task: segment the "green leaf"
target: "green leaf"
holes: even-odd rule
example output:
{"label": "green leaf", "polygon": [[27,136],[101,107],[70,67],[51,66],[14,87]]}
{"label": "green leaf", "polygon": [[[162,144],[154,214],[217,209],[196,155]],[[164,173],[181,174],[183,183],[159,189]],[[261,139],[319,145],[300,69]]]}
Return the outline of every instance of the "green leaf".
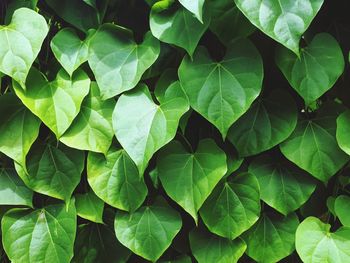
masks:
{"label": "green leaf", "polygon": [[69,148],[65,146],[61,145],[57,148],[50,145],[51,144],[41,145],[40,144],[31,150],[27,158],[27,164],[28,175],[20,165],[15,164],[16,171],[27,186],[36,192],[69,202],[72,194],[79,182],[81,177],[81,174],[84,168],[84,161],[85,157],[83,152]]}
{"label": "green leaf", "polygon": [[3,217],[1,222],[2,236],[2,240],[6,253],[12,262],[20,262],[35,263],[39,262],[62,263],[70,262],[73,256],[73,246],[76,233],[76,213],[73,201],[68,208],[63,204],[50,205],[41,209],[31,210],[33,209],[21,209],[17,208],[9,210]]}
{"label": "green leaf", "polygon": [[48,32],[48,27],[44,18],[36,12],[27,8],[19,8],[13,14],[11,22],[8,26],[0,26],[0,71],[16,80],[22,88],[25,88],[25,82],[29,71],[41,48],[41,46]]}
{"label": "green leaf", "polygon": [[305,0],[301,1],[289,0],[264,0],[266,1],[258,0],[234,0],[237,6],[250,21],[253,24],[263,32],[270,37],[294,52],[295,54],[299,55],[299,42],[301,37],[309,26],[323,4],[323,0]]}
{"label": "green leaf", "polygon": [[87,61],[88,57],[88,46],[86,42],[81,40],[77,35],[74,29],[70,28],[64,28],[55,35],[51,41],[50,45],[54,55],[66,71],[72,76],[73,72],[82,64]]}
{"label": "green leaf", "polygon": [[22,205],[32,207],[33,191],[27,188],[19,177],[14,169],[4,168],[0,168],[0,205]]}
{"label": "green leaf", "polygon": [[38,136],[41,121],[26,108],[23,105],[17,97],[12,93],[8,93],[0,96],[0,151],[26,168],[26,157],[32,145]]}
{"label": "green leaf", "polygon": [[249,172],[255,175],[259,182],[261,194],[261,199],[266,203],[284,215],[287,215],[299,208],[310,198],[316,187],[316,182],[305,172],[287,162],[276,159],[268,155],[262,155],[252,161],[249,167]]}
{"label": "green leaf", "polygon": [[337,117],[337,121],[336,138],[339,146],[343,151],[349,155],[350,155],[350,142],[349,138],[350,130],[350,110],[347,110],[341,114]]}
{"label": "green leaf", "polygon": [[265,263],[271,263],[278,262],[282,259],[293,253],[294,249],[295,233],[299,223],[298,218],[294,212],[285,217],[270,217],[265,214],[263,214],[255,225],[242,236],[247,245],[247,249],[246,254],[258,262]]}
{"label": "green leaf", "polygon": [[248,173],[242,173],[238,175],[235,175],[226,182],[219,184],[210,195],[200,210],[201,217],[204,223],[212,233],[232,240],[236,238],[251,227],[259,218],[260,214],[260,194],[258,181],[254,176]]}
{"label": "green leaf", "polygon": [[198,219],[197,212],[208,197],[216,185],[225,174],[227,170],[225,153],[217,146],[213,140],[206,139],[199,142],[197,149],[195,153],[188,153],[179,141],[175,141],[166,146],[158,155],[157,164],[158,175],[163,186],[168,196],[180,205],[187,212],[193,217],[197,224]]}
{"label": "green leaf", "polygon": [[205,1],[206,0],[179,0],[179,1],[182,5],[184,7],[189,11],[194,14],[197,19],[201,22],[203,23],[203,8]]}
{"label": "green leaf", "polygon": [[178,71],[181,84],[189,99],[191,107],[199,113],[218,128],[224,139],[229,128],[243,113],[247,111],[251,104],[258,96],[261,90],[263,75],[263,67],[261,58],[258,52],[252,43],[246,39],[239,39],[233,43],[228,48],[225,56],[221,62],[214,62],[205,48],[198,48],[194,55],[192,61],[189,56],[185,56],[180,66]]}
{"label": "green leaf", "polygon": [[84,97],[88,94],[90,85],[90,80],[85,72],[81,70],[77,70],[71,78],[63,69],[59,71],[54,81],[49,82],[43,74],[34,68],[32,68],[28,76],[26,83],[26,90],[21,89],[15,81],[13,85],[16,95],[20,98],[24,105],[32,111],[37,116],[42,120],[44,124],[54,132],[57,138],[58,138],[66,131],[80,111],[80,107]]}
{"label": "green leaf", "polygon": [[228,138],[238,151],[240,156],[248,156],[257,154],[267,150],[277,145],[289,137],[295,128],[297,123],[297,109],[293,98],[286,92],[278,90],[274,90],[267,98],[263,98],[256,101],[248,111],[239,119],[231,127],[228,134]]}
{"label": "green leaf", "polygon": [[112,115],[115,104],[114,99],[102,100],[99,89],[96,83],[92,81],[89,95],[84,100],[82,103],[80,112],[74,120],[72,124],[64,134],[60,137],[60,141],[70,147],[82,150],[86,150],[95,152],[106,153],[111,145],[114,134],[112,123]]}
{"label": "green leaf", "polygon": [[307,263],[336,262],[350,262],[350,229],[345,227],[338,229],[335,233],[330,232],[331,225],[322,223],[318,218],[312,217],[308,217],[298,227],[296,234],[296,250],[303,262]]}
{"label": "green leaf", "polygon": [[332,36],[327,33],[320,33],[315,36],[309,45],[301,50],[300,58],[287,49],[282,48],[278,49],[276,56],[276,63],[290,84],[305,101],[306,104],[308,105],[315,101],[334,85],[337,80],[344,70],[344,58],[341,48],[336,40]]}
{"label": "green leaf", "polygon": [[103,216],[104,202],[96,196],[94,192],[91,189],[89,192],[82,194],[76,194],[75,197],[75,203],[78,216],[85,219],[98,223],[103,223]]}
{"label": "green leaf", "polygon": [[145,183],[143,177],[139,175],[138,170],[136,166],[125,151],[112,146],[105,158],[104,155],[90,152],[88,156],[87,165],[87,171],[88,181],[91,187],[98,197],[108,204],[119,209],[126,211],[135,211],[144,201],[148,191]]}
{"label": "green leaf", "polygon": [[126,263],[131,253],[128,249],[121,245],[115,237],[114,231],[105,225],[89,223],[85,225],[80,225],[78,228],[77,236],[74,247],[74,257],[72,261],[74,263],[94,263],[99,262],[122,263]]}
{"label": "green leaf", "polygon": [[321,181],[326,182],[350,159],[339,147],[335,138],[336,130],[336,117],[339,115],[336,104],[327,104],[320,108],[315,118],[310,120],[300,119],[294,131],[288,139],[280,145],[280,148],[285,157]]}
{"label": "green leaf", "polygon": [[142,44],[136,44],[130,31],[112,24],[105,24],[101,26],[90,40],[89,45],[89,57],[88,62],[93,72],[101,92],[102,99],[110,98],[122,93],[135,87],[140,80],[143,74],[156,60],[160,51],[159,41],[148,32],[145,36]]}
{"label": "green leaf", "polygon": [[14,12],[18,9],[22,7],[25,7],[30,9],[35,10],[37,5],[38,0],[8,0],[6,3],[6,9],[5,24],[9,24],[10,23]]}
{"label": "green leaf", "polygon": [[350,213],[349,215],[350,207],[350,198],[349,196],[341,195],[336,198],[334,205],[335,214],[339,219],[343,226],[350,227]]}
{"label": "green leaf", "polygon": [[192,252],[198,263],[236,263],[242,256],[247,247],[245,243],[240,239],[231,240],[219,237],[199,229],[195,229],[190,232],[189,238]]}
{"label": "green leaf", "polygon": [[138,167],[140,173],[142,175],[147,166],[149,161],[155,152],[172,140],[175,136],[180,118],[189,108],[188,103],[184,98],[176,97],[158,105],[154,103],[150,93],[146,85],[141,84],[134,91],[121,95],[117,102],[113,115],[113,126],[117,139]]}
{"label": "green leaf", "polygon": [[165,251],[170,245],[172,241],[182,226],[182,221],[180,215],[167,204],[163,199],[159,199],[157,202],[150,206],[145,206],[130,214],[125,212],[119,211],[117,212],[115,220],[115,230],[117,238],[122,244],[138,255],[148,260],[155,262]]}
{"label": "green leaf", "polygon": [[153,9],[151,11],[149,20],[150,22],[150,28],[153,35],[161,41],[166,43],[175,45],[180,47],[186,50],[191,57],[197,46],[199,41],[209,25],[209,20],[207,15],[203,15],[203,23],[193,16],[193,14],[186,9],[181,7],[176,8],[172,6],[171,8],[165,10],[160,12]]}

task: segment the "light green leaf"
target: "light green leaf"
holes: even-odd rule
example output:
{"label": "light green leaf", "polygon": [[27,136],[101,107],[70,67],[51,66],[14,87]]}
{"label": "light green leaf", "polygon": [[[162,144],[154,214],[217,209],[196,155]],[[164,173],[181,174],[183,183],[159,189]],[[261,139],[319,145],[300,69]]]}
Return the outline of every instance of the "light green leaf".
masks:
{"label": "light green leaf", "polygon": [[177,8],[172,6],[171,8],[161,11],[157,11],[154,9],[151,10],[149,21],[150,21],[150,28],[153,35],[160,40],[160,41],[178,46],[186,50],[189,55],[192,56],[194,51],[196,48],[200,39],[208,27],[210,19],[207,15],[203,15],[203,23],[193,16],[193,14],[184,8],[181,7]]}
{"label": "light green leaf", "polygon": [[339,219],[343,226],[350,227],[350,212],[349,214],[350,208],[350,198],[349,196],[341,195],[336,198],[334,205],[335,214]]}
{"label": "light green leaf", "polygon": [[240,239],[231,240],[219,237],[202,230],[195,229],[190,232],[189,238],[192,252],[198,263],[236,263],[242,256],[247,247],[245,243]]}
{"label": "light green leaf", "polygon": [[189,11],[194,14],[197,19],[201,22],[203,23],[203,5],[204,7],[205,0],[179,0],[180,3]]}
{"label": "light green leaf", "polygon": [[117,239],[125,246],[138,255],[148,260],[155,262],[165,251],[170,245],[172,241],[181,228],[182,222],[180,215],[167,204],[163,199],[159,199],[157,202],[150,206],[145,206],[130,214],[125,212],[119,211],[117,212],[115,220],[115,230]]}
{"label": "light green leaf", "polygon": [[337,121],[336,138],[339,146],[343,151],[349,155],[350,155],[350,140],[349,136],[350,132],[350,110],[347,110],[341,114],[337,117]]}
{"label": "light green leaf", "polygon": [[75,197],[75,203],[78,216],[85,219],[98,223],[103,223],[103,215],[104,203],[100,198],[99,199],[91,189],[89,192],[82,194],[76,194]]}
{"label": "light green leaf", "polygon": [[316,183],[309,174],[287,162],[279,160],[268,155],[262,155],[252,161],[249,167],[249,172],[255,175],[259,182],[261,194],[261,199],[266,203],[284,215],[287,215],[299,208],[310,198],[316,187]]}
{"label": "light green leaf", "polygon": [[100,92],[95,82],[91,82],[90,94],[86,97],[82,103],[80,112],[66,132],[60,137],[60,141],[69,146],[77,149],[103,153],[107,152],[112,142],[114,135],[112,124],[112,115],[115,105],[114,99],[102,100]]}
{"label": "light green leaf", "polygon": [[41,48],[41,46],[48,32],[48,27],[44,18],[36,12],[28,8],[19,8],[13,14],[11,22],[8,26],[0,26],[0,71],[16,80],[22,88],[25,88],[25,82],[29,71]]}
{"label": "light green leaf", "polygon": [[12,262],[21,263],[36,263],[40,262],[61,263],[70,262],[73,256],[73,248],[76,231],[76,213],[73,200],[68,208],[63,204],[50,205],[41,209],[31,210],[33,209],[21,209],[17,208],[9,210],[3,217],[1,222],[2,240],[6,253]]}
{"label": "light green leaf", "polygon": [[51,41],[50,45],[54,55],[66,71],[72,76],[73,72],[82,64],[87,61],[88,57],[88,45],[78,37],[74,29],[70,28],[64,28],[55,35]]}
{"label": "light green leaf", "polygon": [[33,191],[27,188],[19,177],[14,169],[6,168],[0,168],[0,205],[23,205],[27,206],[32,207]]}
{"label": "light green leaf", "polygon": [[252,175],[248,173],[242,173],[238,175],[234,175],[225,182],[218,185],[210,195],[200,210],[201,217],[204,223],[212,233],[232,240],[236,238],[251,227],[259,218],[260,214],[260,198],[259,185],[257,179]]}
{"label": "light green leaf", "polygon": [[297,109],[293,98],[286,92],[278,90],[274,90],[267,98],[263,98],[256,101],[248,111],[239,119],[231,127],[228,134],[228,138],[238,151],[240,156],[248,156],[257,154],[267,150],[277,145],[289,137],[295,128],[297,123]]}
{"label": "light green leaf", "polygon": [[112,146],[105,158],[104,155],[90,152],[88,156],[87,165],[87,171],[88,181],[91,187],[98,197],[108,204],[119,209],[126,211],[135,211],[144,201],[148,191],[145,183],[143,177],[139,175],[138,170],[136,166],[125,151]]}
{"label": "light green leaf", "polygon": [[299,56],[299,42],[301,37],[309,26],[323,4],[323,0],[303,0],[299,1],[291,0],[234,0],[237,6],[250,21],[253,24],[263,32],[292,51]]}
{"label": "light green leaf", "polygon": [[341,48],[336,40],[330,35],[326,33],[320,33],[315,36],[310,44],[305,48],[301,48],[300,58],[287,49],[281,48],[277,51],[276,58],[276,63],[290,84],[299,94],[305,101],[308,105],[315,101],[334,85],[337,80],[344,70],[344,58]]}
{"label": "light green leaf", "polygon": [[336,104],[327,104],[320,108],[315,118],[310,120],[300,119],[294,131],[288,139],[280,145],[280,148],[285,157],[321,181],[326,182],[350,159],[339,147],[335,138],[336,130],[336,118],[339,114]]}
{"label": "light green leaf", "polygon": [[68,203],[74,190],[80,181],[81,175],[84,168],[84,161],[85,157],[83,152],[69,148],[65,146],[61,145],[57,148],[50,145],[51,144],[41,145],[40,144],[31,150],[27,158],[27,164],[28,175],[20,165],[15,164],[16,171],[27,186],[37,192],[43,194],[62,200]]}
{"label": "light green leaf", "polygon": [[246,39],[238,39],[227,50],[226,54],[222,61],[218,62],[213,61],[208,52],[203,48],[198,48],[194,55],[192,61],[189,56],[185,56],[180,66],[178,71],[181,84],[189,99],[191,107],[198,112],[218,128],[224,139],[229,128],[243,113],[247,111],[251,104],[257,97],[261,90],[263,75],[263,67],[261,58],[258,52],[252,43]]}
{"label": "light green leaf", "polygon": [[142,175],[147,166],[149,161],[155,152],[173,139],[177,130],[180,118],[189,108],[188,103],[184,98],[176,97],[158,105],[154,103],[150,93],[146,85],[141,84],[134,91],[121,95],[117,102],[113,115],[113,126],[117,139],[138,167],[140,175]]}
{"label": "light green leaf", "polygon": [[341,263],[350,262],[350,229],[345,227],[338,229],[335,233],[330,232],[331,225],[322,223],[318,218],[312,217],[308,217],[298,227],[296,234],[296,250],[303,262],[308,263],[321,263],[325,262],[334,263]]}
{"label": "light green leaf", "polygon": [[225,174],[227,170],[225,153],[216,145],[214,141],[210,139],[206,139],[199,142],[196,152],[192,153],[187,152],[185,148],[177,141],[172,142],[159,153],[157,161],[157,165],[158,175],[165,190],[168,196],[180,205],[187,212],[193,217],[197,224],[198,219],[197,212],[208,197],[216,185]]}
{"label": "light green leaf", "polygon": [[299,223],[298,218],[294,212],[285,217],[270,217],[265,214],[263,214],[255,225],[242,236],[247,245],[247,249],[246,254],[259,263],[273,263],[278,262],[282,259],[293,253],[294,249],[295,233]]}
{"label": "light green leaf", "polygon": [[145,36],[142,44],[136,44],[130,31],[112,24],[105,24],[101,26],[90,40],[89,45],[89,57],[88,62],[95,76],[96,80],[101,92],[102,99],[107,99],[122,93],[135,87],[140,80],[143,74],[156,60],[160,51],[159,41],[148,32]]}
{"label": "light green leaf", "polygon": [[66,131],[80,111],[80,107],[84,97],[88,94],[90,85],[90,80],[85,72],[81,70],[77,70],[71,78],[63,69],[59,71],[54,81],[49,82],[43,74],[34,68],[32,68],[28,76],[26,83],[26,90],[21,89],[15,81],[13,85],[16,95],[20,98],[24,105],[43,121],[45,125],[53,131],[58,139],[65,131]]}
{"label": "light green leaf", "polygon": [[38,136],[41,121],[26,108],[23,105],[17,97],[12,93],[8,93],[0,96],[0,151],[26,168],[26,157],[32,145]]}

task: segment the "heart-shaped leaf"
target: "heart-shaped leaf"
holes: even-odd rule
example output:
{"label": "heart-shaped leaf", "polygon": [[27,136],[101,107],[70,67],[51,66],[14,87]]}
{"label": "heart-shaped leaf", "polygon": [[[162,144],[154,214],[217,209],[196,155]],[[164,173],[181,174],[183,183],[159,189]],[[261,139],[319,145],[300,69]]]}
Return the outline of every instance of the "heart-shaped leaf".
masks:
{"label": "heart-shaped leaf", "polygon": [[68,208],[63,204],[50,205],[37,210],[15,208],[8,211],[3,217],[1,222],[2,240],[6,253],[12,262],[27,262],[29,263],[40,262],[61,263],[70,262],[73,256],[73,247],[76,234],[76,227],[77,223],[74,202],[70,202],[70,206]]}
{"label": "heart-shaped leaf", "polygon": [[316,182],[304,171],[292,165],[288,162],[274,159],[268,155],[264,155],[255,159],[249,166],[249,172],[255,175],[259,182],[261,194],[261,199],[270,206],[274,208],[282,214],[286,215],[302,206],[310,197],[316,187]]}
{"label": "heart-shaped leaf", "polygon": [[138,255],[148,260],[155,262],[165,251],[170,245],[172,241],[182,226],[182,221],[180,215],[167,204],[163,199],[159,199],[152,206],[145,206],[130,214],[125,212],[119,211],[117,212],[115,220],[115,231],[117,239],[125,246]]}
{"label": "heart-shaped leaf", "polygon": [[112,115],[115,104],[114,99],[102,100],[99,89],[94,81],[93,83],[92,81],[89,95],[86,97],[82,103],[80,112],[74,120],[72,124],[64,134],[60,137],[60,141],[70,147],[77,149],[103,153],[107,153],[108,150],[112,142],[114,135],[112,124]]}
{"label": "heart-shaped leaf", "polygon": [[231,126],[228,134],[228,138],[238,151],[240,156],[247,156],[254,155],[269,149],[277,145],[289,137],[295,128],[297,123],[297,109],[294,100],[287,92],[275,90],[266,98],[264,98],[257,100],[246,113]]}
{"label": "heart-shaped leaf", "polygon": [[138,167],[140,173],[142,175],[147,166],[149,161],[155,152],[173,139],[176,133],[181,116],[188,110],[188,103],[184,98],[176,97],[158,105],[154,103],[147,86],[142,84],[134,91],[124,94],[118,99],[113,115],[113,126],[117,139]]}
{"label": "heart-shaped leaf", "polygon": [[195,153],[188,153],[180,142],[175,141],[166,146],[158,155],[157,164],[158,175],[167,194],[171,198],[187,211],[193,218],[197,224],[198,219],[197,212],[219,181],[225,174],[227,170],[225,153],[216,145],[214,141],[210,139],[199,141],[199,144]]}
{"label": "heart-shaped leaf", "polygon": [[135,87],[140,80],[142,75],[156,60],[160,51],[159,41],[148,32],[145,36],[143,43],[137,45],[134,41],[131,32],[125,29],[112,24],[103,24],[91,38],[89,44],[89,57],[88,62],[93,72],[100,90],[102,99],[107,99],[122,93]]}
{"label": "heart-shaped leaf", "polygon": [[51,41],[50,46],[53,53],[56,58],[67,72],[72,76],[73,72],[82,64],[87,61],[88,57],[88,46],[86,42],[81,40],[77,35],[74,29],[68,28],[64,28],[55,35]]}
{"label": "heart-shaped leaf", "polygon": [[343,151],[349,155],[350,155],[350,142],[349,138],[350,130],[350,110],[347,110],[341,114],[337,117],[337,121],[336,138],[339,146]]}
{"label": "heart-shaped leaf", "polygon": [[53,131],[58,139],[65,131],[66,131],[80,111],[80,107],[84,97],[88,94],[90,85],[90,80],[85,72],[81,70],[76,70],[71,78],[63,69],[59,71],[54,81],[48,82],[44,75],[33,67],[28,76],[26,83],[26,90],[21,89],[15,82],[13,85],[16,95],[20,98],[24,105],[43,121],[45,125]]}
{"label": "heart-shaped leaf", "polygon": [[179,68],[179,77],[181,84],[189,99],[191,107],[216,126],[219,130],[225,139],[227,132],[230,127],[243,113],[247,111],[251,104],[257,97],[261,90],[263,75],[263,67],[261,58],[258,52],[252,43],[246,39],[239,39],[234,42],[228,47],[226,55],[222,61],[216,62],[211,59],[209,53],[203,48],[198,48],[195,53],[192,61],[189,56],[185,56]]}
{"label": "heart-shaped leaf", "polygon": [[192,56],[194,51],[196,48],[200,39],[208,27],[209,25],[209,21],[208,16],[203,16],[203,23],[193,16],[193,14],[186,9],[182,7],[177,7],[179,8],[173,6],[168,9],[161,11],[155,10],[155,8],[152,8],[149,19],[150,23],[150,28],[153,35],[161,41],[166,43],[173,44],[182,48],[186,50],[189,55]]}
{"label": "heart-shaped leaf", "polygon": [[237,6],[250,21],[253,24],[263,32],[292,51],[299,56],[299,42],[301,37],[311,23],[323,4],[323,0],[301,0],[299,1],[291,0],[234,0]]}
{"label": "heart-shaped leaf", "polygon": [[243,173],[229,178],[228,181],[218,185],[210,195],[200,210],[200,214],[203,221],[210,231],[215,234],[232,240],[236,238],[251,227],[259,218],[260,212],[260,199],[259,184],[255,176],[248,173]]}
{"label": "heart-shaped leaf", "polygon": [[334,208],[335,214],[339,219],[343,226],[350,227],[350,212],[349,214],[350,208],[350,198],[349,196],[341,195],[337,197],[334,204]]}
{"label": "heart-shaped leaf", "polygon": [[41,46],[48,32],[48,27],[44,18],[36,12],[27,8],[19,8],[14,13],[11,22],[8,26],[0,26],[0,71],[16,80],[22,88],[25,88],[25,82],[29,71],[41,48]]}
{"label": "heart-shaped leaf", "polygon": [[124,150],[112,146],[105,158],[104,155],[90,152],[88,156],[87,165],[87,171],[88,181],[91,187],[97,195],[108,204],[121,210],[133,212],[142,204],[148,192],[147,187],[142,176],[139,175],[137,167]]}
{"label": "heart-shaped leaf", "polygon": [[189,11],[195,15],[197,19],[203,23],[203,8],[205,1],[206,0],[179,0],[180,3]]}
{"label": "heart-shaped leaf", "polygon": [[75,197],[75,203],[78,216],[85,219],[98,223],[103,223],[103,215],[104,203],[100,198],[99,199],[91,189],[89,192],[82,194],[76,194]]}
{"label": "heart-shaped leaf", "polygon": [[322,223],[318,218],[312,217],[308,217],[300,224],[296,232],[296,250],[303,262],[309,263],[314,262],[350,262],[350,229],[345,227],[338,229],[335,233],[330,232],[331,225]]}
{"label": "heart-shaped leaf", "polygon": [[287,49],[281,48],[278,51],[276,55],[276,63],[290,84],[299,94],[305,101],[306,105],[315,101],[334,85],[337,80],[344,70],[344,59],[342,51],[337,41],[330,35],[326,33],[320,33],[315,36],[309,45],[301,50],[300,58]]}

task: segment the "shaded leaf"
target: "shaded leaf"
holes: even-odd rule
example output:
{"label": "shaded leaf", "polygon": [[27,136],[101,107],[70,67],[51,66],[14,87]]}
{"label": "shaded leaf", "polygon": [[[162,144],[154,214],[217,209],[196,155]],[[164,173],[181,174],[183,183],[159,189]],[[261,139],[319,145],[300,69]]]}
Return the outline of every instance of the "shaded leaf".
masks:
{"label": "shaded leaf", "polygon": [[96,223],[103,223],[103,216],[104,202],[96,196],[94,192],[91,189],[89,192],[82,194],[76,194],[75,197],[75,203],[78,216]]}

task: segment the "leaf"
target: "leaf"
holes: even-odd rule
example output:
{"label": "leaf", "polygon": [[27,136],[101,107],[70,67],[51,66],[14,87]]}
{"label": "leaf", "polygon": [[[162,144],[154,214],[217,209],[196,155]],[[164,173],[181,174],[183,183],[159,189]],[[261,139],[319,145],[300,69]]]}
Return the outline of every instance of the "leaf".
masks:
{"label": "leaf", "polygon": [[239,119],[231,127],[228,134],[228,138],[238,151],[240,156],[248,156],[257,154],[267,150],[279,144],[289,137],[295,128],[297,123],[297,109],[293,98],[286,92],[278,90],[274,90],[267,98],[263,98],[256,101],[248,111]]}
{"label": "leaf", "polygon": [[0,205],[22,205],[26,206],[33,207],[32,201],[33,197],[33,191],[27,188],[19,177],[16,173],[14,169],[4,168],[0,168]]}
{"label": "leaf", "polygon": [[261,194],[261,199],[266,203],[284,215],[287,215],[299,208],[310,198],[316,187],[316,182],[305,172],[287,162],[276,159],[269,155],[263,155],[253,160],[249,167],[249,172],[256,176],[259,182]]}
{"label": "leaf", "polygon": [[108,204],[121,210],[133,212],[143,203],[148,192],[147,187],[142,176],[139,175],[138,170],[136,166],[125,151],[112,146],[105,158],[104,155],[90,152],[88,156],[87,165],[87,175],[89,184],[98,197]]}
{"label": "leaf", "polygon": [[60,137],[60,141],[70,147],[77,149],[103,153],[107,152],[112,142],[114,135],[112,124],[112,115],[115,104],[114,99],[102,100],[99,90],[96,83],[92,81],[89,95],[83,100],[80,112],[74,120],[72,124],[64,134]]}
{"label": "leaf", "polygon": [[157,11],[153,8],[152,8],[149,19],[150,27],[152,34],[161,41],[166,43],[175,45],[182,48],[186,50],[188,54],[192,57],[193,53],[197,46],[199,41],[209,25],[210,20],[207,15],[203,15],[203,23],[193,16],[191,12],[182,7],[176,8],[172,7],[163,11]]}
{"label": "leaf", "polygon": [[88,57],[88,46],[86,42],[81,40],[77,35],[74,29],[70,28],[64,28],[57,33],[52,39],[50,45],[53,54],[70,76],[72,76],[73,72],[82,64],[87,61]]}
{"label": "leaf", "polygon": [[242,174],[232,176],[232,180],[229,180],[218,185],[210,195],[200,210],[200,214],[204,223],[212,233],[228,239],[232,240],[240,236],[243,232],[247,230],[259,219],[260,213],[260,193],[258,181],[254,176],[248,173],[240,173]]}
{"label": "leaf", "polygon": [[326,182],[350,159],[339,147],[336,141],[335,135],[336,131],[336,118],[338,115],[336,108],[336,104],[325,104],[318,112],[315,118],[310,120],[306,120],[300,119],[294,131],[289,138],[280,145],[281,151],[285,157],[321,181]]}
{"label": "leaf", "polygon": [[143,206],[133,213],[130,214],[125,212],[119,211],[117,212],[115,220],[115,230],[117,238],[122,244],[138,255],[146,259],[154,262],[158,260],[160,257],[170,245],[173,239],[179,231],[182,225],[182,221],[180,215],[174,210],[162,199],[158,199],[157,202],[150,206]]}
{"label": "leaf", "polygon": [[103,224],[103,216],[104,202],[96,196],[94,192],[91,189],[89,192],[82,194],[76,194],[75,197],[75,202],[77,213],[80,217],[91,221],[94,222]]}
{"label": "leaf", "polygon": [[350,155],[350,142],[349,138],[350,130],[350,110],[347,110],[338,116],[336,122],[337,122],[336,137],[339,146],[343,151],[349,155]]}
{"label": "leaf", "polygon": [[88,94],[90,85],[90,80],[85,72],[81,70],[77,70],[71,78],[63,69],[59,71],[54,81],[49,82],[43,74],[34,68],[32,68],[28,76],[26,84],[26,90],[21,89],[16,83],[13,83],[13,87],[17,96],[20,98],[24,105],[43,121],[44,124],[54,132],[57,138],[58,138],[66,131],[80,111],[80,107],[84,97]]}
{"label": "leaf", "polygon": [[197,19],[201,22],[203,23],[203,8],[205,1],[206,0],[179,0],[179,1],[182,5],[184,7],[189,11],[194,14]]}
{"label": "leaf", "polygon": [[232,44],[227,50],[225,57],[222,61],[216,62],[211,59],[208,52],[203,48],[198,48],[194,55],[192,61],[189,56],[185,56],[179,68],[179,78],[182,86],[189,99],[191,107],[199,113],[218,128],[225,139],[229,127],[249,108],[251,104],[258,96],[261,90],[263,75],[263,67],[261,58],[257,50],[249,40],[245,39],[239,39]]}
{"label": "leaf", "polygon": [[121,95],[118,100],[113,113],[113,126],[117,139],[138,167],[140,175],[142,175],[147,166],[149,161],[155,152],[168,143],[174,138],[181,116],[189,109],[187,101],[181,97],[170,99],[159,105],[155,104],[146,85],[141,84],[134,91]]}
{"label": "leaf", "polygon": [[265,214],[262,215],[257,223],[242,236],[247,245],[246,254],[258,262],[265,263],[271,263],[278,262],[282,259],[293,253],[294,249],[295,233],[299,223],[298,218],[295,213],[292,213],[285,217],[271,218]]}
{"label": "leaf", "polygon": [[197,212],[208,197],[216,185],[225,174],[227,170],[225,153],[217,146],[213,140],[206,139],[199,142],[196,152],[192,153],[187,152],[183,146],[177,141],[172,142],[163,149],[158,155],[157,164],[158,175],[163,186],[168,196],[176,202],[187,212],[192,216],[197,224],[198,219]]}
{"label": "leaf", "polygon": [[310,262],[349,262],[350,258],[350,229],[343,227],[332,233],[330,231],[331,225],[322,223],[318,218],[312,217],[308,217],[300,224],[296,232],[296,250],[302,260],[307,263]]}
{"label": "leaf", "polygon": [[99,262],[122,263],[126,263],[131,253],[128,249],[121,245],[117,240],[113,231],[108,227],[104,225],[90,223],[88,224],[78,226],[78,231],[77,236],[74,247],[74,257],[72,261],[74,263],[94,263]]}
{"label": "leaf", "polygon": [[158,41],[149,33],[145,34],[144,41],[140,44],[136,44],[130,32],[123,28],[112,24],[103,24],[97,31],[90,40],[89,45],[89,57],[88,62],[93,72],[100,90],[102,99],[104,100],[120,94],[135,87],[140,80],[143,74],[156,60],[160,52],[160,46]]}
{"label": "leaf", "polygon": [[72,194],[79,182],[81,177],[81,174],[84,168],[84,161],[85,157],[83,152],[66,147],[62,145],[58,148],[54,147],[49,144],[43,145],[38,145],[32,149],[27,158],[28,167],[27,165],[28,175],[20,165],[15,164],[16,171],[27,186],[36,192],[69,202]]}
{"label": "leaf", "polygon": [[62,263],[69,262],[73,256],[73,246],[76,233],[76,213],[73,201],[68,209],[62,204],[50,205],[37,210],[15,208],[10,210],[3,216],[1,224],[2,234],[2,240],[6,253],[12,262],[21,262],[34,263],[39,262]]}
{"label": "leaf", "polygon": [[25,7],[34,10],[36,9],[38,0],[11,0],[7,1],[6,9],[5,24],[9,24],[11,21],[14,11],[22,7]]}
{"label": "leaf", "polygon": [[44,18],[36,12],[28,8],[18,8],[13,14],[11,22],[8,26],[0,26],[0,42],[2,43],[0,46],[0,71],[17,81],[22,88],[25,88],[25,82],[29,71],[41,48],[43,42],[48,32],[48,27]]}
{"label": "leaf", "polygon": [[32,145],[38,136],[41,123],[39,119],[23,106],[23,105],[13,93],[7,93],[0,96],[0,151],[26,168],[26,157]]}
{"label": "leaf", "polygon": [[304,0],[300,1],[288,0],[281,0],[277,1],[273,0],[234,0],[237,6],[250,21],[254,25],[267,35],[291,50],[297,55],[299,55],[299,42],[301,37],[309,26],[323,4],[323,0]]}
{"label": "leaf", "polygon": [[[350,227],[350,216],[349,212],[350,206],[350,198],[349,196],[341,195],[336,198],[334,205],[335,214],[339,219],[343,226]],[[350,235],[349,238],[350,240]]]}
{"label": "leaf", "polygon": [[344,59],[342,51],[337,41],[332,36],[327,33],[321,33],[316,35],[307,47],[301,49],[300,58],[287,49],[282,48],[278,49],[276,56],[276,63],[290,84],[305,101],[306,104],[308,105],[315,101],[334,85],[337,80],[344,70]]}
{"label": "leaf", "polygon": [[189,238],[190,240],[191,249],[194,256],[199,263],[210,263],[214,262],[219,263],[236,263],[242,256],[247,247],[245,243],[240,239],[231,240],[219,237],[202,230],[195,229],[190,232]]}

